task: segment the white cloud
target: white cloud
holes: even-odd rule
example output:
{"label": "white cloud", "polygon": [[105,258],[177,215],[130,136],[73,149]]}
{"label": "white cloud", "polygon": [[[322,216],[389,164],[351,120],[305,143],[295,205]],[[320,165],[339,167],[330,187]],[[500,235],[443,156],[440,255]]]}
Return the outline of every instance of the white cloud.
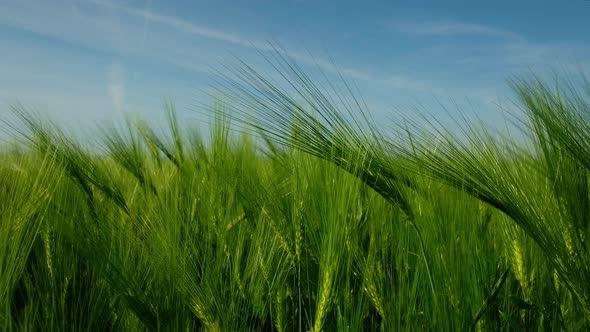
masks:
{"label": "white cloud", "polygon": [[[258,39],[233,33],[210,27],[198,25],[171,15],[156,14],[149,10],[130,7],[119,4],[109,0],[89,0],[90,3],[119,12],[126,15],[148,21],[152,24],[159,24],[176,30],[180,32],[198,36],[260,51],[278,52],[285,54],[304,65],[316,66],[322,70],[334,74],[340,74],[349,79],[357,80],[374,83],[383,84],[392,88],[414,90],[427,90],[433,87],[430,82],[422,81],[416,78],[399,75],[390,75],[385,77],[352,67],[340,66],[335,66],[331,60],[302,53],[288,50],[284,53],[281,48],[275,48],[267,42],[262,41]],[[188,65],[187,61],[174,61],[172,62],[190,70],[195,65]],[[203,71],[200,67],[196,69]]]}
{"label": "white cloud", "polygon": [[124,6],[111,1],[99,0],[89,0],[89,2],[103,7],[109,8],[134,17],[141,18],[149,22],[162,24],[190,34],[198,35],[207,38],[223,41],[238,45],[249,47],[268,48],[265,44],[239,35],[230,33],[204,26],[200,26],[173,16],[163,15],[153,13],[151,10],[147,10]]}
{"label": "white cloud", "polygon": [[[453,66],[461,71],[462,67],[472,72],[477,72],[482,80],[475,86],[466,84],[460,89],[464,94],[468,94],[481,101],[488,103],[493,99],[489,93],[479,93],[483,90],[490,89],[500,84],[504,86],[505,82],[493,81],[499,77],[510,78],[514,75],[530,74],[532,70],[537,74],[555,71],[560,72],[578,72],[589,73],[590,44],[582,41],[546,40],[536,40],[500,27],[464,22],[444,20],[425,21],[413,20],[402,20],[387,24],[387,27],[399,33],[414,36],[452,37],[437,41],[427,40],[428,45],[412,52],[413,57],[407,56],[417,62],[424,61],[433,61],[442,65],[449,64],[448,68],[452,70]],[[460,36],[468,36],[477,37],[477,43],[461,39]],[[450,80],[452,73],[445,73]]]}
{"label": "white cloud", "polygon": [[116,112],[120,114],[124,112],[125,105],[126,89],[125,85],[124,78],[123,70],[120,64],[116,63],[112,63],[107,70],[108,82],[107,86],[109,95],[111,99],[112,104]]}
{"label": "white cloud", "polygon": [[451,21],[431,21],[427,22],[411,21],[397,21],[392,24],[393,29],[398,32],[414,35],[435,36],[446,36],[469,35],[484,36],[493,37],[511,40],[523,40],[524,38],[518,34],[511,31],[500,28],[479,24]]}

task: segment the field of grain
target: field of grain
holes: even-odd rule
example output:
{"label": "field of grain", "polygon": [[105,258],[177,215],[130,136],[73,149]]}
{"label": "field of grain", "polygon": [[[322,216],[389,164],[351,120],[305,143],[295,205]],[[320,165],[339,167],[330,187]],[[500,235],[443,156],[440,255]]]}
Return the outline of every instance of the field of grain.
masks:
{"label": "field of grain", "polygon": [[175,111],[169,111],[169,130],[163,134],[140,122],[132,121],[117,129],[107,127],[93,148],[74,140],[57,127],[16,106],[18,120],[4,123],[21,145],[0,152],[0,330],[59,331],[463,331],[574,331],[590,329],[590,287],[589,242],[590,202],[588,178],[590,167],[590,130],[588,88],[564,84],[549,85],[537,80],[516,81],[513,86],[523,109],[519,140],[498,136],[469,126],[460,138],[441,131],[421,129],[419,124],[404,124],[391,136],[354,111],[362,108],[355,98],[342,103],[329,98],[296,68],[284,67],[285,78],[295,89],[294,95],[284,92],[246,67],[224,83],[226,106],[211,109],[215,119],[208,138],[179,124]]}

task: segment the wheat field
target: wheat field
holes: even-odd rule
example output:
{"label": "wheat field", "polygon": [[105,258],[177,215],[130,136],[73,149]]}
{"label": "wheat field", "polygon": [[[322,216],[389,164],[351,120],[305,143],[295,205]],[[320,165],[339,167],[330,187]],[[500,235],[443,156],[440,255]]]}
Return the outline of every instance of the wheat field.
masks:
{"label": "wheat field", "polygon": [[13,109],[18,121],[3,121],[18,145],[0,152],[0,329],[4,331],[451,331],[577,331],[590,329],[590,301],[589,228],[590,112],[587,87],[562,82],[552,85],[537,79],[516,80],[511,84],[523,110],[519,129],[524,139],[512,139],[468,126],[461,138],[440,130],[424,130],[419,123],[399,124],[397,135],[374,126],[355,99],[336,103],[286,57],[275,58],[294,92],[282,90],[248,66],[223,79],[224,103],[211,108],[210,138],[181,125],[170,106],[168,129],[164,135],[140,120],[105,128],[93,148],[83,144],[55,125],[18,106]]}

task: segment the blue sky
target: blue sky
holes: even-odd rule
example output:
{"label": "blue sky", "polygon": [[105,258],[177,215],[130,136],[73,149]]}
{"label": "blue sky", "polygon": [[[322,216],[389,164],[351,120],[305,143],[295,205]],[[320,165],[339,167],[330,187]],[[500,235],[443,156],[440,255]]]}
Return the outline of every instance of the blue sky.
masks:
{"label": "blue sky", "polygon": [[467,111],[473,111],[486,121],[497,121],[496,104],[507,105],[513,99],[505,81],[509,76],[532,72],[543,73],[552,70],[589,72],[590,65],[590,1],[470,1],[466,2],[436,1],[397,2],[391,1],[253,1],[61,0],[43,1],[21,0],[0,2],[0,40],[3,46],[0,61],[0,115],[8,113],[8,104],[19,101],[34,107],[65,123],[82,123],[115,117],[125,112],[138,114],[152,121],[163,120],[163,98],[172,98],[183,118],[198,118],[196,103],[209,101],[200,91],[207,90],[211,82],[210,69],[234,62],[233,54],[265,70],[269,69],[255,49],[267,50],[267,40],[279,41],[301,65],[311,68],[315,58],[320,69],[331,75],[336,75],[329,59],[334,60],[343,76],[356,84],[376,118],[386,118],[394,108],[408,113],[419,106],[435,113],[438,102],[451,103]]}

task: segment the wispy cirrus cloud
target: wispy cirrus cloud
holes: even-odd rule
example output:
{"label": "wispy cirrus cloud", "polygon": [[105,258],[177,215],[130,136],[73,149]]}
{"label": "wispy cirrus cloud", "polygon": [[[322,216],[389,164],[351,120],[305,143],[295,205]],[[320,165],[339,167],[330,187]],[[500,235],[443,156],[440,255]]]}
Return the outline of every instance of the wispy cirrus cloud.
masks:
{"label": "wispy cirrus cloud", "polygon": [[[503,75],[510,75],[523,70],[532,69],[539,71],[544,71],[554,69],[579,68],[588,68],[588,59],[590,55],[590,46],[588,42],[563,39],[533,38],[502,27],[476,23],[448,20],[431,20],[408,19],[384,23],[390,32],[412,37],[435,37],[436,38],[425,38],[426,43],[413,53],[413,60],[423,61],[434,56],[434,62],[441,63],[453,63],[460,66],[458,70],[465,68],[477,69],[481,75],[488,69]],[[476,37],[467,40],[461,37]],[[416,41],[420,46],[420,38]]]}
{"label": "wispy cirrus cloud", "polygon": [[187,33],[234,44],[247,47],[254,47],[262,49],[267,49],[270,47],[264,43],[245,36],[220,30],[206,26],[198,25],[171,15],[167,15],[157,14],[150,10],[126,6],[120,4],[112,1],[102,0],[88,0],[88,2],[98,6],[115,10],[132,17],[141,18],[152,23],[158,23],[178,30]]}
{"label": "wispy cirrus cloud", "polygon": [[120,114],[124,112],[125,103],[126,89],[124,78],[123,70],[122,66],[118,63],[112,63],[107,70],[107,74],[108,80],[107,87],[109,95],[111,99],[112,105],[116,112]]}
{"label": "wispy cirrus cloud", "polygon": [[[270,43],[251,36],[246,36],[216,28],[196,24],[172,15],[158,14],[146,9],[126,6],[109,0],[87,0],[91,4],[112,10],[125,15],[141,19],[153,25],[159,25],[176,30],[177,32],[197,36],[259,51],[268,52],[277,52],[287,55],[302,64],[317,67],[323,71],[344,76],[345,78],[378,84],[392,88],[419,91],[428,91],[438,92],[442,91],[431,82],[413,77],[397,74],[378,75],[358,68],[347,66],[336,66],[332,60],[290,50],[285,50]],[[183,67],[190,68],[185,61],[178,61]]]}
{"label": "wispy cirrus cloud", "polygon": [[394,31],[407,34],[423,36],[481,36],[492,37],[516,41],[525,39],[520,35],[508,30],[496,27],[480,24],[464,22],[443,20],[433,21],[397,21],[390,24]]}

